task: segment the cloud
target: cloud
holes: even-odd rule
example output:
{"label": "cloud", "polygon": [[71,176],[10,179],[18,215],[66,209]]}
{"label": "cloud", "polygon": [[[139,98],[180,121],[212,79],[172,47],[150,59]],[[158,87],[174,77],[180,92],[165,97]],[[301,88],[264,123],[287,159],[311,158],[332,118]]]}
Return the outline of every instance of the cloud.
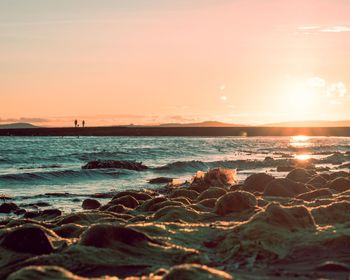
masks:
{"label": "cloud", "polygon": [[300,30],[316,30],[320,28],[320,26],[302,26],[297,28]]}
{"label": "cloud", "polygon": [[339,98],[345,97],[347,93],[347,89],[344,83],[342,82],[338,82],[329,85],[326,90],[326,95],[328,96],[337,97],[341,97]]}
{"label": "cloud", "polygon": [[314,32],[331,33],[337,33],[346,32],[350,32],[350,26],[341,25],[329,26],[320,26],[314,25],[316,26],[301,26],[297,29],[302,31],[307,32],[303,34],[310,34],[310,32]]}
{"label": "cloud", "polygon": [[322,32],[329,32],[333,33],[346,32],[350,32],[350,27],[346,26],[330,26],[332,27],[328,27],[320,30]]}
{"label": "cloud", "polygon": [[319,77],[312,77],[308,79],[307,78],[306,83],[308,90],[312,93],[316,95],[322,96],[328,100],[330,104],[335,105],[342,104],[344,98],[349,96],[347,88],[345,84],[341,81],[333,82],[331,83]]}

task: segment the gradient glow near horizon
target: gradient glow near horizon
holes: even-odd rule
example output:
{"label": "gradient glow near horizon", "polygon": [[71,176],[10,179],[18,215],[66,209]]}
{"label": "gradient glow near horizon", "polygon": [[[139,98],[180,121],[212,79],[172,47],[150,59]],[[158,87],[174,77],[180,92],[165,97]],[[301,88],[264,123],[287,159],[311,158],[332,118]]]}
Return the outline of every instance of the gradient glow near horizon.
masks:
{"label": "gradient glow near horizon", "polygon": [[94,0],[1,0],[0,5],[0,122],[25,121],[43,125],[71,125],[73,118],[86,119],[89,124],[98,125],[125,124],[153,124],[167,122],[193,122],[211,120],[235,123],[257,124],[273,122],[309,120],[338,120],[350,118],[350,2],[337,0],[270,1],[250,0]]}

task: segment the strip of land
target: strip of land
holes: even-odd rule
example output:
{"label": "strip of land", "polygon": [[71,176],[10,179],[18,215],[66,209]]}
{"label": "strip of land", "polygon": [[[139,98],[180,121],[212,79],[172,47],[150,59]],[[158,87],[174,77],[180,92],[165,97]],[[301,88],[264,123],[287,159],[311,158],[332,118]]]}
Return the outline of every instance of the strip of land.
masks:
{"label": "strip of land", "polygon": [[116,126],[114,127],[98,127],[76,128],[37,128],[15,129],[0,129],[0,136],[291,136],[296,135],[319,136],[350,136],[350,127],[145,127]]}

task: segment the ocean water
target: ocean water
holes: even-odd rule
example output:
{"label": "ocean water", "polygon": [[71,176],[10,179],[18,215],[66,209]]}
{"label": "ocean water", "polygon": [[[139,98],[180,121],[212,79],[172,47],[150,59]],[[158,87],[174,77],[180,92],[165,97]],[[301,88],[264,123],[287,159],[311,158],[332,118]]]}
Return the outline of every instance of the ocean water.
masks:
{"label": "ocean water", "polygon": [[[150,185],[147,180],[162,176],[176,178],[182,180],[190,180],[197,171],[217,167],[234,168],[238,170],[238,178],[241,182],[251,173],[268,171],[276,176],[286,175],[275,170],[278,165],[287,165],[293,160],[307,161],[311,159],[316,166],[327,166],[332,170],[340,170],[344,164],[350,162],[350,138],[342,137],[297,137],[171,137],[0,137],[0,193],[14,197],[15,201],[25,203],[43,201],[48,202],[53,206],[68,211],[77,210],[81,205],[77,202],[86,196],[94,193],[128,189],[155,188],[163,185]],[[150,168],[141,172],[117,169],[82,170],[82,166],[92,160],[124,160],[141,162]],[[51,193],[70,193],[67,197],[48,195]]]}

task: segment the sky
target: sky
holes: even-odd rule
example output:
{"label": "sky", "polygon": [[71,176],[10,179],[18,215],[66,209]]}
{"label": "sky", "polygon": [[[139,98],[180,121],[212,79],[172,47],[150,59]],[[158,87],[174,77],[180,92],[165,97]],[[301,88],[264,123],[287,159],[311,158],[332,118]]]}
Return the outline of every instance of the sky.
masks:
{"label": "sky", "polygon": [[0,0],[0,124],[19,121],[48,126],[71,126],[74,119],[85,120],[88,125],[184,123],[212,120],[234,123],[259,124],[287,121],[314,120],[350,120],[350,0],[141,0]]}

